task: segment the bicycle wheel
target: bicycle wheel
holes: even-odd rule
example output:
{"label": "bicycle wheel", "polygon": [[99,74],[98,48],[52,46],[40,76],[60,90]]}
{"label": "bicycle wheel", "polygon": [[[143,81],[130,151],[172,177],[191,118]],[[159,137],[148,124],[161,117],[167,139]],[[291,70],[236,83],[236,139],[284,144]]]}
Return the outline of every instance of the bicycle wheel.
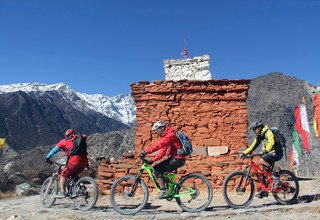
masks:
{"label": "bicycle wheel", "polygon": [[96,204],[98,197],[98,189],[95,180],[90,177],[81,177],[76,183],[74,188],[76,197],[74,199],[74,204],[77,209],[84,211],[90,210]]}
{"label": "bicycle wheel", "polygon": [[41,202],[44,207],[48,208],[52,206],[55,202],[56,200],[55,196],[58,192],[58,182],[56,179],[52,179],[52,177],[48,177],[44,182],[41,187],[40,194]]}
{"label": "bicycle wheel", "polygon": [[241,171],[237,171],[230,174],[225,178],[222,188],[223,197],[226,203],[231,207],[235,209],[248,207],[253,200],[254,196],[254,185],[253,181],[250,176],[247,176],[247,174]]}
{"label": "bicycle wheel", "polygon": [[299,193],[299,183],[297,177],[291,172],[287,170],[282,170],[278,172],[279,180],[279,187],[273,191],[273,195],[275,199],[278,203],[283,205],[295,203]]}
{"label": "bicycle wheel", "polygon": [[[136,177],[132,175],[127,175],[120,178],[115,181],[111,188],[110,195],[110,200],[111,204],[116,211],[121,214],[128,215],[136,214],[144,208],[147,203],[149,195],[147,186],[142,179],[136,179]],[[133,192],[132,189],[134,183],[137,184]]]}
{"label": "bicycle wheel", "polygon": [[[199,173],[192,173],[194,174],[189,174],[181,178],[176,186],[175,193],[176,197],[176,201],[179,206],[185,211],[192,212],[199,212],[205,210],[210,204],[212,200],[213,194],[212,186],[206,177]],[[193,194],[189,194],[194,190],[196,192]]]}

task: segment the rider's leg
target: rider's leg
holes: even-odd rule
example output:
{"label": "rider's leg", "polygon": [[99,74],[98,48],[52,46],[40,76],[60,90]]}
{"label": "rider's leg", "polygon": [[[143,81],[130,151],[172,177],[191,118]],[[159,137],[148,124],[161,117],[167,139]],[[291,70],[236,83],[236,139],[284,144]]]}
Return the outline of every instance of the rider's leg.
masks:
{"label": "rider's leg", "polygon": [[163,177],[161,173],[161,176],[158,177],[157,180],[159,184],[160,188],[161,189],[165,189],[166,187],[165,186],[165,182]]}
{"label": "rider's leg", "polygon": [[273,183],[273,189],[278,188],[279,182],[279,177],[277,173],[273,171],[273,165],[277,160],[278,162],[279,158],[276,152],[271,152],[261,158],[265,162],[262,164],[268,164],[269,171],[272,175]]}
{"label": "rider's leg", "polygon": [[166,172],[169,163],[168,159],[167,159],[154,166],[154,173],[156,178],[159,185],[160,190],[157,196],[156,195],[156,199],[161,199],[167,194],[167,190],[165,184],[164,178],[163,177],[163,173]]}
{"label": "rider's leg", "polygon": [[[264,157],[261,157],[259,161],[262,166],[264,171],[270,172],[270,165],[265,159],[264,161]],[[263,189],[259,188],[258,190],[258,194],[256,196],[259,198],[267,197],[268,195],[268,193],[261,190]],[[267,183],[267,182],[264,176],[262,176],[262,181],[263,185],[265,185],[266,187]]]}
{"label": "rider's leg", "polygon": [[185,162],[183,161],[171,158],[167,158],[169,159],[165,160],[158,164],[154,166],[155,174],[157,178],[157,180],[159,184],[160,190],[159,194],[156,198],[160,199],[164,197],[167,194],[168,190],[169,189],[166,189],[165,181],[163,177],[163,173],[166,172],[171,172],[184,165]]}
{"label": "rider's leg", "polygon": [[59,188],[60,192],[64,193],[65,195],[65,187],[66,177],[62,176],[60,176],[59,183]]}
{"label": "rider's leg", "polygon": [[67,165],[62,169],[59,180],[59,191],[57,195],[54,197],[59,198],[63,198],[67,196],[67,194],[65,191],[66,178],[69,177],[74,177],[80,173],[85,169],[86,164],[76,162],[68,161]]}
{"label": "rider's leg", "polygon": [[61,175],[60,174],[59,181],[59,191],[55,196],[55,198],[65,198],[66,196],[65,187],[66,177]]}

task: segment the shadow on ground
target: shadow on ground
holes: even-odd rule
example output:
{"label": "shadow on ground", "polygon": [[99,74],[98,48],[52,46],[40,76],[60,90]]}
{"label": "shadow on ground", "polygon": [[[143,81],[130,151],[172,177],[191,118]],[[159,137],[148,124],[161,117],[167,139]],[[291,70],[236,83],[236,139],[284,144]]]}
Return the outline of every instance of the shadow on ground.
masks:
{"label": "shadow on ground", "polygon": [[298,198],[298,202],[301,203],[309,203],[314,202],[320,200],[320,194],[317,194],[313,195],[307,195],[299,196]]}

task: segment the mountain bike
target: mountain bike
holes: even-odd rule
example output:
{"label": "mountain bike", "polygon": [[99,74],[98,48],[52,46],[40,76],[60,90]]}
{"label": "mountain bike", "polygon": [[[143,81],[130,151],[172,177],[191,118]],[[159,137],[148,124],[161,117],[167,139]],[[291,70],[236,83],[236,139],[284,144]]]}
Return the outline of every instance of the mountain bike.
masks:
{"label": "mountain bike", "polygon": [[[148,187],[142,177],[143,172],[146,171],[155,187],[159,193],[160,188],[153,174],[154,168],[146,163],[145,157],[140,157],[142,164],[137,175],[126,175],[116,180],[115,181],[111,188],[110,195],[110,201],[114,209],[120,214],[129,215],[135,214],[142,210],[147,204],[149,196]],[[177,171],[169,173],[164,173],[163,175],[168,192],[164,198],[169,201],[175,199],[177,203],[184,211],[193,212],[199,212],[205,210],[211,203],[213,195],[213,191],[210,183],[205,176],[200,173],[194,173],[183,176],[178,182],[175,182]]]}
{"label": "mountain bike", "polygon": [[296,201],[299,193],[299,183],[297,177],[291,172],[287,170],[281,170],[276,173],[279,178],[279,183],[277,188],[274,188],[274,181],[272,177],[272,168],[273,167],[269,168],[263,165],[259,165],[254,162],[253,158],[257,156],[261,157],[262,156],[259,154],[246,155],[245,158],[249,158],[248,164],[243,171],[236,171],[230,174],[225,178],[222,189],[224,199],[229,206],[236,209],[239,208],[245,208],[249,206],[253,200],[255,191],[254,178],[255,176],[255,181],[257,181],[261,189],[265,194],[272,193],[273,196],[278,203],[283,205],[287,204],[291,204]]}
{"label": "mountain bike", "polygon": [[[66,198],[72,199],[75,207],[80,210],[84,211],[89,210],[96,204],[98,197],[98,189],[95,180],[88,176],[79,178],[77,174],[73,177],[67,178],[66,185],[66,191],[67,195]],[[58,192],[59,175],[61,172],[63,166],[65,166],[65,163],[58,163],[53,161],[49,161],[50,164],[56,164],[58,167],[57,171],[52,174],[52,176],[47,178],[42,185],[40,193],[41,202],[44,207],[49,208],[54,204],[56,200],[55,196]]]}

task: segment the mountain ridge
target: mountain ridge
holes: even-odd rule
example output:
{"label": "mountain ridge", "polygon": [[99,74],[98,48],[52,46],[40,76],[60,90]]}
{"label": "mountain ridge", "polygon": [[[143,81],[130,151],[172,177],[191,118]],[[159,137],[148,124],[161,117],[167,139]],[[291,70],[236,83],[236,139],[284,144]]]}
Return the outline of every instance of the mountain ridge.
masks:
{"label": "mountain ridge", "polygon": [[[18,83],[20,84],[0,85],[0,135],[6,137],[9,145],[16,151],[28,150],[38,145],[51,144],[55,143],[57,139],[62,138],[66,129],[72,128],[81,133],[91,134],[124,129],[131,127],[117,120],[123,116],[121,114],[122,108],[131,108],[126,110],[130,114],[134,114],[135,110],[134,105],[122,105],[122,102],[113,104],[113,99],[118,101],[118,97],[110,99],[107,97],[102,97],[106,100],[110,100],[111,104],[103,114],[94,107],[96,102],[90,100],[90,96],[86,100],[82,98],[82,94],[76,92],[67,85],[62,83],[50,85],[35,83]],[[122,94],[121,98],[126,99],[125,102],[130,102],[131,97]],[[128,116],[122,119],[127,121]],[[109,113],[110,117],[105,113]]]}
{"label": "mountain ridge", "polygon": [[60,93],[67,100],[74,103],[79,109],[87,111],[89,109],[100,113],[106,116],[117,120],[129,126],[133,126],[135,122],[134,118],[136,109],[135,111],[134,101],[131,95],[125,94],[124,93],[113,97],[109,97],[101,94],[92,94],[80,93],[75,91],[71,87],[64,83],[49,84],[50,85],[33,82],[29,83],[20,83],[4,85],[0,85],[0,94],[11,93],[21,91],[28,93],[33,93],[38,97],[47,93],[53,92],[55,91]]}

